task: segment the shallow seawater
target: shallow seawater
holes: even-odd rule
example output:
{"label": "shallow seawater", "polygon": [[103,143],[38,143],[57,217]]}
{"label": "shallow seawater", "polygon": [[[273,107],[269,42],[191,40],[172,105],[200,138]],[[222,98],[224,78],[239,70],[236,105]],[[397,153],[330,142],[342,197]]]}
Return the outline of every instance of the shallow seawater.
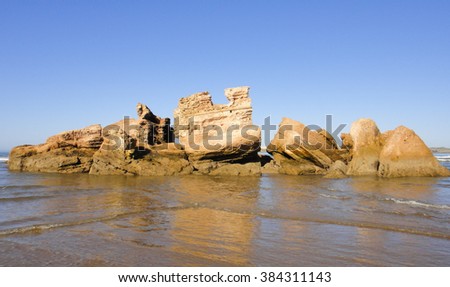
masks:
{"label": "shallow seawater", "polygon": [[190,176],[174,177],[140,177],[72,175],[9,172],[4,161],[0,161],[0,266],[450,266],[450,178],[419,178],[385,179],[366,177],[347,179],[325,179],[315,176],[288,176],[278,175],[239,178],[235,177]]}

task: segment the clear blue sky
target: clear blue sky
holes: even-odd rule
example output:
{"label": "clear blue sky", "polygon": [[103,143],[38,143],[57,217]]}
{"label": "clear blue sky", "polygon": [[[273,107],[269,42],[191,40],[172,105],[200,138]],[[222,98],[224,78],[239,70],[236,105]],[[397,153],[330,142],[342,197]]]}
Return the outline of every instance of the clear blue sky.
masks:
{"label": "clear blue sky", "polygon": [[381,130],[391,129],[402,124],[414,129],[430,146],[450,146],[450,1],[241,1],[5,1],[0,3],[0,63],[1,127],[0,150],[7,150],[15,145],[44,142],[47,137],[62,131],[99,123],[103,125],[117,121],[126,115],[135,116],[135,104],[141,102],[147,104],[157,115],[171,117],[179,98],[201,91],[210,90],[216,103],[226,103],[223,88],[244,85],[251,86],[255,123],[261,124],[267,115],[276,125],[284,115],[308,124],[325,125],[325,114],[333,114],[335,123],[350,123],[361,117],[370,117],[377,122]]}

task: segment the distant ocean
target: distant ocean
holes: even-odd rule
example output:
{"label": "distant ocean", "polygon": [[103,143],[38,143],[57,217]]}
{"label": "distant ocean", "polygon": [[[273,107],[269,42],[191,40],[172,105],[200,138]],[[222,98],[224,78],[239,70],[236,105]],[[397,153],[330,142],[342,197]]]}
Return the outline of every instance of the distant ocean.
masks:
{"label": "distant ocean", "polygon": [[4,162],[8,160],[8,153],[6,152],[0,152],[0,162]]}
{"label": "distant ocean", "polygon": [[[154,177],[96,176],[84,174],[54,174],[9,172],[6,165],[7,153],[0,153],[0,266],[450,266],[450,178],[412,178],[384,179],[373,177],[358,177],[342,179],[325,179],[319,176],[300,176],[268,175],[247,178],[204,176]],[[444,166],[450,167],[450,154],[435,154]]]}
{"label": "distant ocean", "polygon": [[446,163],[449,163],[450,161],[450,154],[438,153],[433,154],[435,155],[435,156],[442,164],[448,168],[450,167],[450,165]]}

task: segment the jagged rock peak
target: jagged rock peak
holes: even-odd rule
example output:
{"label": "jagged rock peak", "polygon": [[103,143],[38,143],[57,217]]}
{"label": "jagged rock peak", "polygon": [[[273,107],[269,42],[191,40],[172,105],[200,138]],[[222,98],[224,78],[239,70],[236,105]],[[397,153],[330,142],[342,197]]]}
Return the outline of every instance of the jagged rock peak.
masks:
{"label": "jagged rock peak", "polygon": [[154,123],[160,123],[161,119],[161,118],[153,114],[151,110],[145,105],[141,103],[138,103],[136,107],[136,111],[139,118],[139,119],[143,119],[148,120]]}

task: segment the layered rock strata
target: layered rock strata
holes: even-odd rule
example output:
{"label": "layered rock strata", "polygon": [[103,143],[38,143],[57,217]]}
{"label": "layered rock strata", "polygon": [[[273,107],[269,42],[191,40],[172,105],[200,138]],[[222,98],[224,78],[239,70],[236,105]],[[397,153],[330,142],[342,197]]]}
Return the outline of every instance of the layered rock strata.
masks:
{"label": "layered rock strata", "polygon": [[[297,121],[287,118],[283,119],[275,136],[267,148],[268,155],[259,155],[261,139],[261,131],[259,127],[252,124],[252,108],[248,87],[237,87],[224,90],[229,104],[217,105],[212,102],[211,95],[207,92],[198,93],[181,99],[175,111],[175,128],[170,127],[170,119],[156,116],[147,106],[140,103],[136,106],[137,119],[126,118],[103,128],[99,125],[92,125],[81,129],[68,131],[49,137],[44,144],[18,146],[11,150],[8,163],[9,169],[15,171],[73,173],[88,173],[96,175],[133,175],[158,176],[196,174],[209,175],[248,176],[264,173],[278,173],[294,175],[318,174],[330,178],[342,178],[348,176],[369,176],[392,177],[419,176],[450,176],[450,171],[439,163],[431,151],[414,131],[402,126],[382,134],[372,119],[361,119],[354,122],[348,134],[341,134],[342,146],[339,146],[331,134],[321,129],[313,129]],[[179,143],[174,143],[176,137]]]}
{"label": "layered rock strata", "polygon": [[[225,95],[228,100],[228,104],[213,104],[211,96],[208,92],[197,93],[179,100],[178,106],[174,112],[175,124],[175,135],[184,149],[196,173],[207,174],[223,173],[228,174],[261,174],[258,153],[260,149],[261,135],[260,128],[252,124],[252,111],[251,100],[249,96],[249,86],[225,89]],[[233,167],[228,166],[232,163]]]}
{"label": "layered rock strata", "polygon": [[279,173],[298,175],[305,174],[323,174],[335,161],[344,159],[344,151],[338,148],[337,144],[333,137],[324,130],[313,130],[299,122],[288,118],[283,119],[274,138],[267,148],[267,152],[273,156],[276,164],[280,166]]}
{"label": "layered rock strata", "polygon": [[359,119],[352,124],[349,134],[342,133],[342,146],[339,147],[331,135],[323,130],[312,130],[303,124],[292,119],[284,118],[279,125],[279,129],[267,149],[274,159],[262,171],[272,172],[275,170],[279,173],[296,175],[315,174],[323,174],[327,178],[341,178],[349,176],[369,176],[392,177],[419,176],[450,176],[450,171],[439,163],[425,143],[411,129],[401,126],[394,130],[381,133],[373,119]]}
{"label": "layered rock strata", "polygon": [[173,131],[170,126],[170,118],[161,118],[153,114],[148,107],[139,102],[136,108],[138,119],[131,119],[127,118],[108,126],[103,129],[103,137],[104,141],[99,149],[93,156],[93,161],[89,173],[92,174],[104,175],[111,174],[156,176],[186,174],[190,174],[193,170],[182,147],[173,143]]}
{"label": "layered rock strata", "polygon": [[[14,148],[10,153],[9,166],[10,170],[27,171],[73,173],[87,173],[99,175],[145,175],[149,176],[191,174],[230,175],[261,175],[261,165],[258,153],[260,144],[260,129],[252,124],[252,109],[247,87],[241,87],[224,90],[229,101],[229,105],[213,105],[209,93],[201,93],[182,99],[176,112],[177,132],[181,144],[174,143],[174,131],[170,125],[170,119],[158,117],[146,106],[138,102],[136,109],[138,119],[126,118],[103,128],[99,124],[78,130],[69,131],[50,137],[45,144],[34,146],[22,146]],[[191,136],[194,140],[194,145],[188,143]],[[180,129],[186,122],[187,130]],[[199,143],[199,147],[194,146]]]}
{"label": "layered rock strata", "polygon": [[102,129],[100,125],[93,125],[82,129],[67,131],[48,138],[46,143],[34,146],[30,145],[25,145],[16,147],[11,150],[9,157],[8,165],[10,170],[18,171],[39,172],[79,173],[84,173],[89,172],[91,166],[94,153],[99,149],[103,142]]}
{"label": "layered rock strata", "polygon": [[155,116],[146,105],[138,104],[137,109],[138,119],[132,119],[126,118],[103,128],[99,125],[90,126],[82,129],[65,132],[51,137],[43,144],[35,146],[18,146],[11,151],[8,164],[10,170],[23,171],[73,173],[86,173],[104,175],[146,175],[150,176],[188,174],[192,173],[193,168],[187,159],[187,155],[180,146],[173,143],[173,131],[170,126],[170,119]]}

